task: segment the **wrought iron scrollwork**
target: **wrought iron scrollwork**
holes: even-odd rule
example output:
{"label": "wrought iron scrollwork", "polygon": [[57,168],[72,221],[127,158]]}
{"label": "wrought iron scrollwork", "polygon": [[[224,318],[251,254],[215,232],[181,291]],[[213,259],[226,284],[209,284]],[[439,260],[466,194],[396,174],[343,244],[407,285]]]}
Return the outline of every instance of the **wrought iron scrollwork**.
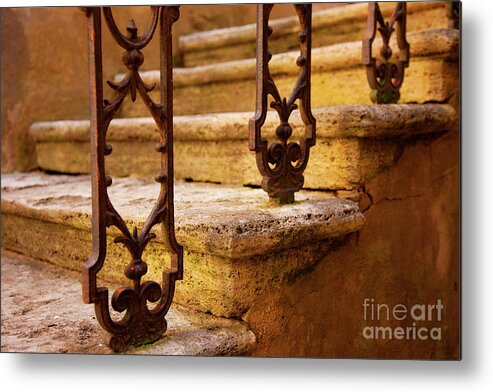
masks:
{"label": "wrought iron scrollwork", "polygon": [[[249,129],[249,149],[256,152],[256,160],[259,171],[263,177],[262,187],[268,194],[270,199],[278,203],[294,203],[294,194],[303,186],[304,180],[303,173],[308,163],[310,148],[315,145],[316,137],[316,122],[311,112],[311,38],[312,28],[311,24],[312,10],[311,4],[294,4],[301,26],[301,30],[298,34],[298,40],[300,48],[300,55],[296,61],[299,71],[298,79],[289,97],[285,99],[281,96],[269,70],[269,65],[272,55],[268,50],[268,40],[273,31],[268,24],[273,4],[258,4],[257,9],[257,86],[256,109],[255,117],[250,120]],[[272,98],[271,107],[277,111],[280,123],[276,130],[278,140],[269,145],[267,140],[261,136],[261,130],[266,118],[269,94]],[[300,104],[299,107],[305,130],[304,136],[300,142],[289,142],[293,130],[289,121],[291,113],[298,108],[297,100]]]}
{"label": "wrought iron scrollwork", "polygon": [[[384,19],[379,6],[377,2],[368,2],[368,24],[366,36],[363,40],[362,55],[363,59],[363,63],[366,67],[368,81],[371,89],[370,97],[374,103],[396,103],[400,98],[400,89],[404,80],[405,68],[409,67],[410,48],[406,38],[406,2],[399,2],[391,15],[390,21],[386,22]],[[372,49],[372,45],[377,33],[377,29],[381,36],[383,43],[380,51],[381,59],[373,58]],[[393,62],[391,60],[393,54],[389,44],[390,39],[395,30],[399,52],[397,61]]]}
{"label": "wrought iron scrollwork", "polygon": [[[84,9],[88,20],[89,64],[91,124],[92,224],[93,248],[92,255],[83,267],[82,282],[83,300],[87,303],[94,303],[97,318],[102,327],[112,335],[109,344],[117,352],[129,346],[152,342],[158,339],[165,333],[167,326],[165,317],[171,305],[175,289],[175,281],[183,278],[183,249],[176,241],[174,227],[173,182],[173,108],[172,75],[172,25],[179,19],[179,8],[174,6],[152,6],[147,31],[141,37],[132,19],[127,26],[127,34],[123,35],[118,28],[109,7],[88,7]],[[160,142],[155,149],[161,154],[161,169],[154,179],[160,184],[160,193],[154,206],[140,232],[135,228],[131,231],[110,200],[107,190],[113,180],[105,173],[105,156],[111,155],[112,147],[106,143],[106,135],[109,126],[127,95],[134,101],[139,94],[156,123],[160,134]],[[111,299],[111,305],[114,310],[123,314],[120,320],[114,320],[110,314],[108,289],[97,285],[97,275],[103,266],[106,258],[107,240],[106,228],[115,226],[122,234],[114,240],[127,248],[131,257],[131,262],[124,271],[126,277],[132,281],[133,287],[124,287],[115,291]],[[119,82],[107,82],[115,92],[112,101],[103,98],[102,68],[101,12],[114,39],[124,50],[122,61],[127,69],[125,77]],[[147,264],[142,258],[146,245],[156,236],[151,230],[158,224],[162,224],[164,240],[171,257],[171,267],[163,272],[161,285],[152,281],[141,281],[147,272]],[[156,87],[144,83],[139,74],[139,69],[145,59],[141,51],[152,39],[159,23],[160,32],[161,68],[161,103],[154,103],[148,93]]]}

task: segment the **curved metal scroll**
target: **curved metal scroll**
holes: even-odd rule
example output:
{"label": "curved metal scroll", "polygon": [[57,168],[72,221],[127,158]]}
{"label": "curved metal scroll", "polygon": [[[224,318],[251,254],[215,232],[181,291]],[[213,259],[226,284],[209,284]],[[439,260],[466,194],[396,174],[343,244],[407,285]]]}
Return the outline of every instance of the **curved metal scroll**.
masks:
{"label": "curved metal scroll", "polygon": [[[175,240],[173,193],[173,104],[172,81],[172,25],[179,19],[179,7],[151,7],[150,22],[144,35],[140,36],[133,20],[128,23],[126,37],[121,33],[116,25],[110,7],[102,8],[102,12],[111,33],[117,43],[125,50],[122,61],[127,68],[126,76],[118,83],[107,82],[115,92],[114,98],[110,101],[103,98],[101,30],[101,7],[90,7],[85,9],[88,21],[89,63],[91,122],[92,223],[93,247],[92,255],[83,267],[82,282],[84,303],[94,303],[98,322],[111,334],[110,347],[119,352],[129,346],[152,342],[160,338],[167,328],[166,316],[173,298],[176,280],[181,280],[183,275],[183,249]],[[123,219],[110,201],[107,190],[113,181],[105,172],[105,156],[112,154],[112,147],[106,143],[106,134],[110,123],[128,94],[134,102],[138,93],[156,122],[160,135],[160,142],[155,148],[161,155],[161,169],[155,178],[162,188],[154,206],[140,232],[135,227],[131,233]],[[97,285],[97,275],[103,266],[106,256],[107,238],[106,227],[115,226],[122,234],[114,240],[127,248],[131,257],[131,262],[124,271],[126,277],[132,281],[134,287],[124,287],[116,290],[111,299],[111,305],[114,310],[125,314],[120,320],[115,321],[110,314],[108,289]],[[141,281],[147,271],[147,264],[141,259],[148,242],[157,236],[150,231],[157,225],[162,225],[166,245],[171,256],[171,268],[163,272],[161,285],[152,281]],[[141,50],[150,42],[160,21],[161,79],[161,103],[154,103],[148,94],[155,86],[145,84],[138,72],[144,60]],[[152,309],[148,307],[148,302],[153,303]]]}
{"label": "curved metal scroll", "polygon": [[[273,4],[258,4],[257,9],[257,99],[255,117],[250,120],[249,129],[249,149],[256,152],[257,165],[263,178],[262,187],[268,194],[272,201],[279,203],[294,203],[294,194],[303,186],[304,180],[303,173],[308,163],[310,148],[315,145],[316,131],[316,122],[311,112],[310,92],[311,84],[311,21],[312,9],[311,4],[294,4],[300,22],[301,30],[298,34],[298,40],[300,48],[300,54],[296,62],[299,68],[299,76],[289,98],[282,98],[269,70],[269,62],[272,56],[268,49],[268,39],[273,30],[268,26],[269,19]],[[261,134],[261,130],[266,118],[268,98],[269,94],[273,99],[270,106],[276,110],[280,119],[280,123],[276,130],[276,134],[279,140],[270,144]],[[299,143],[294,142],[288,142],[293,130],[289,122],[290,115],[294,110],[298,109],[297,100],[299,100],[301,117],[305,127],[305,135]]]}
{"label": "curved metal scroll", "polygon": [[[409,67],[410,48],[406,38],[406,2],[399,2],[392,14],[389,22],[385,22],[378,3],[374,2],[368,2],[368,24],[366,36],[363,40],[362,54],[363,60],[363,64],[366,65],[367,77],[371,90],[370,97],[374,103],[396,103],[400,98],[400,89],[404,80],[405,68]],[[383,42],[380,52],[382,59],[378,60],[372,55],[372,45],[377,33],[377,29],[379,31]],[[394,62],[391,61],[392,53],[389,43],[391,37],[394,31],[396,31],[397,44],[399,49],[398,60]]]}

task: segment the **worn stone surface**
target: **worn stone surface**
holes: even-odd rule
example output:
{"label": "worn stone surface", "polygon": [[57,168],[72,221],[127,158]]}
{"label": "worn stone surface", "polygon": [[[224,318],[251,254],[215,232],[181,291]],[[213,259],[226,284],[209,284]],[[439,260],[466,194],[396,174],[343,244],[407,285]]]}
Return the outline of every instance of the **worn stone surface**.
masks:
{"label": "worn stone surface", "polygon": [[[179,47],[187,67],[255,57],[256,23],[246,25],[194,33],[179,37]],[[313,36],[313,48],[338,43],[360,40],[366,33],[368,8],[365,3],[359,3],[313,12],[312,20]],[[407,31],[410,32],[434,28],[447,28],[449,24],[447,3],[443,2],[410,2],[408,6]],[[279,19],[272,19],[269,25],[274,29],[269,41],[270,48],[272,53],[279,53],[298,49],[296,34],[299,29],[299,19],[295,16]],[[382,3],[380,7],[385,17],[389,17],[395,7],[395,3]],[[296,11],[292,10],[293,16]]]}
{"label": "worn stone surface", "polygon": [[[100,327],[95,318],[93,306],[83,304],[81,298],[80,277],[77,273],[34,259],[7,251],[2,250],[1,267],[1,318],[2,322],[1,345],[1,352],[74,353],[97,354],[110,354],[111,350],[106,345],[108,337],[105,331]],[[151,345],[130,349],[125,353],[132,354],[161,355],[196,355],[205,356],[248,355],[255,346],[255,337],[244,323],[194,312],[173,304],[167,316],[168,330],[163,338]],[[115,289],[114,284],[108,284],[108,288]]]}
{"label": "worn stone surface", "polygon": [[[447,131],[456,121],[456,113],[450,106],[437,104],[417,105],[340,106],[313,110],[317,121],[317,144],[312,150],[308,168],[305,173],[305,186],[312,189],[357,190],[362,182],[392,164],[402,142],[420,135]],[[247,148],[248,122],[253,113],[223,113],[217,114],[175,117],[174,135],[175,141],[175,178],[218,182],[228,184],[239,184],[256,185],[260,180],[254,156]],[[42,169],[66,173],[88,173],[90,169],[89,154],[89,123],[85,121],[62,121],[34,124],[31,128],[31,134],[36,143],[38,163]],[[116,176],[131,176],[152,177],[159,166],[159,155],[151,153],[159,137],[152,118],[114,119],[108,132],[108,141],[113,147],[114,153],[106,160],[108,172]],[[265,136],[272,140],[278,121],[274,113],[269,113],[264,128]],[[302,133],[301,121],[296,112],[293,116],[294,138],[298,138]]]}
{"label": "worn stone surface", "polygon": [[[228,188],[210,184],[178,183],[175,190],[177,239],[185,247],[185,278],[177,286],[176,301],[192,308],[222,316],[238,316],[247,311],[254,298],[268,286],[272,287],[295,278],[316,263],[332,246],[333,242],[361,228],[364,219],[355,202],[336,198],[318,192],[301,192],[298,196],[299,202],[290,206],[266,207],[266,194],[260,189]],[[88,176],[58,176],[31,173],[3,175],[2,180],[2,205],[3,245],[7,248],[76,270],[88,259],[91,249],[90,216],[90,185]],[[129,227],[141,227],[159,190],[157,185],[134,179],[117,179],[109,190],[112,201],[126,220]],[[111,242],[118,232],[113,228],[108,231],[110,238],[108,242],[108,260],[100,275],[112,281],[122,282],[124,268],[130,260],[124,247]],[[164,246],[159,239],[150,243],[143,257],[149,265],[148,278],[160,281],[161,270],[170,264]]]}
{"label": "worn stone surface", "polygon": [[[253,111],[255,107],[255,91],[256,59],[249,59],[174,70],[174,114],[190,114],[224,112]],[[458,65],[459,45],[459,31],[451,29],[434,29],[408,34],[408,40],[412,49],[412,59],[406,71],[405,81],[401,89],[401,103],[446,102],[457,88],[459,79]],[[361,63],[361,40],[351,42],[316,48],[312,52],[312,107],[322,107],[334,105],[371,104],[365,68]],[[295,64],[299,52],[290,52],[274,55],[270,63],[271,72],[282,95],[288,95],[296,81],[299,71]],[[136,103],[125,102],[120,113],[121,117],[133,117],[148,116],[147,111],[138,99]],[[148,83],[159,83],[159,74],[156,70],[142,73],[143,79]],[[150,94],[157,100],[159,93],[157,90]],[[375,39],[374,48],[380,48],[380,41]],[[391,46],[395,47],[395,42],[391,40]]]}

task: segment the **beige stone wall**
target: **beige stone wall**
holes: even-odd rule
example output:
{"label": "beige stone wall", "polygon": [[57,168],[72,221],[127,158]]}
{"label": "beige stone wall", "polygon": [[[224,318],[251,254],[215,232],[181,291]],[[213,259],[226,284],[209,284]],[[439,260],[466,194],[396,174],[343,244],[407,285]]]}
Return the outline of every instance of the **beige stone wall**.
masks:
{"label": "beige stone wall", "polygon": [[79,12],[71,8],[64,9],[34,8],[18,9],[1,9],[2,38],[1,43],[2,57],[1,61],[2,157],[2,171],[32,168],[35,161],[33,145],[27,137],[27,131],[30,124],[40,119],[50,120],[68,116],[81,118],[87,116],[87,85],[83,82],[86,75],[85,36],[79,32],[84,30],[84,21]]}
{"label": "beige stone wall", "polygon": [[[34,146],[28,135],[28,128],[34,122],[71,118],[76,119],[88,118],[87,56],[86,23],[83,14],[74,6],[64,8],[5,8],[1,10],[1,21],[2,31],[1,44],[2,52],[1,67],[2,103],[1,107],[2,149],[2,171],[27,170],[35,166]],[[109,78],[119,69],[119,49],[109,47],[104,77]]]}
{"label": "beige stone wall", "polygon": [[[456,133],[422,140],[404,149],[395,166],[381,173],[366,184],[367,199],[362,206],[366,220],[364,227],[337,248],[330,252],[315,268],[292,283],[263,294],[244,317],[257,337],[258,344],[254,356],[300,356],[317,357],[455,359],[459,358],[460,305],[459,178],[459,139]],[[378,303],[393,306],[400,303],[410,307],[414,304],[435,304],[439,298],[444,306],[442,321],[428,324],[442,328],[442,340],[366,340],[361,333],[365,326],[378,325],[395,327],[412,325],[412,321],[365,322],[363,316],[363,300],[371,297]]]}
{"label": "beige stone wall", "polygon": [[[34,122],[67,119],[88,119],[86,33],[84,15],[75,7],[51,8],[4,8],[0,9],[1,25],[1,90],[2,172],[17,170],[27,170],[35,167],[34,145],[28,136],[28,127]],[[181,19],[175,26],[175,44],[179,35],[194,32],[249,23],[255,21],[255,5],[234,5],[198,6],[181,6]],[[103,34],[105,55],[104,77],[109,80],[114,74],[123,70],[120,64],[120,49],[110,40],[105,27]],[[122,31],[129,19],[133,17],[138,25],[144,30],[148,17],[148,7],[116,7],[115,16]],[[142,70],[157,69],[159,60],[156,40],[145,52],[146,58]],[[275,8],[274,17],[282,17],[293,14],[291,5],[283,5]],[[318,6],[314,9],[332,6],[327,4]],[[179,64],[179,54],[176,58]]]}

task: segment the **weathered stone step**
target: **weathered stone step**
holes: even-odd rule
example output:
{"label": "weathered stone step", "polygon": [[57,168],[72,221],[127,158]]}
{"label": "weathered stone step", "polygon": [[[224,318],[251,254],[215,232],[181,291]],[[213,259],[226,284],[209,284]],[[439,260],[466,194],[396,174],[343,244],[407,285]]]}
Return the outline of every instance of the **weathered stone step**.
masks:
{"label": "weathered stone step", "polygon": [[[317,144],[311,151],[310,161],[305,172],[305,187],[315,189],[357,191],[360,184],[380,171],[392,165],[403,141],[420,135],[450,130],[456,123],[456,112],[451,106],[438,104],[412,105],[338,106],[313,110],[317,123]],[[248,150],[248,121],[253,113],[224,113],[207,115],[176,116],[174,129],[175,151],[175,175],[177,179],[189,179],[233,184],[258,185],[260,180],[254,154]],[[152,118],[114,119],[108,132],[108,141],[113,147],[114,153],[106,159],[108,173],[118,177],[130,176],[152,178],[159,165],[159,155],[152,152],[159,137]],[[65,173],[90,173],[89,121],[61,121],[33,124],[31,134],[36,143],[37,161],[42,169]],[[273,113],[269,113],[265,126],[265,135],[272,140],[278,121]],[[301,134],[300,118],[294,113],[294,138]]]}
{"label": "weathered stone step", "polygon": [[[260,189],[239,188],[207,184],[177,182],[175,189],[176,213],[176,237],[185,249],[183,281],[177,282],[175,301],[192,309],[211,313],[218,316],[239,317],[247,311],[256,297],[267,287],[271,288],[292,280],[317,263],[334,245],[335,240],[341,241],[347,235],[361,229],[365,217],[360,213],[357,203],[318,192],[300,192],[297,196],[298,204],[276,207],[267,207],[267,195]],[[2,240],[5,248],[77,271],[91,253],[91,201],[90,180],[88,176],[47,175],[42,173],[16,173],[1,175]],[[158,184],[130,178],[116,179],[108,191],[112,201],[130,227],[141,227],[152,207],[159,192]],[[112,241],[118,233],[115,228],[110,228],[108,241],[107,262],[100,273],[101,279],[127,284],[123,274],[124,268],[131,260],[124,247]],[[148,279],[160,281],[162,269],[169,263],[159,232],[160,228],[155,228],[157,239],[150,243],[143,256],[149,266]]]}
{"label": "weathered stone step", "polygon": [[[195,33],[179,37],[179,50],[183,57],[184,65],[187,67],[255,57],[256,43],[256,23],[246,25]],[[340,43],[361,40],[366,31],[367,23],[368,7],[366,3],[358,3],[314,12],[312,17],[313,47],[318,47]],[[410,32],[433,28],[448,28],[450,24],[448,2],[428,2],[407,2],[407,31]],[[273,33],[269,39],[269,43],[272,53],[278,53],[285,52],[297,49],[296,34],[299,30],[299,20],[296,16],[279,19],[272,19],[269,24],[273,29]],[[395,2],[381,2],[380,7],[385,17],[389,17],[395,7]]]}
{"label": "weathered stone step", "polygon": [[[174,69],[174,111],[177,115],[207,113],[253,111],[255,107],[256,75],[256,59],[248,59],[191,68]],[[408,34],[411,51],[411,59],[401,91],[401,103],[445,102],[457,91],[459,82],[458,59],[459,31],[452,29],[434,29]],[[362,41],[356,41],[317,48],[312,51],[312,107],[322,107],[336,105],[363,104],[371,104],[369,88],[365,68],[361,63]],[[299,51],[274,55],[271,64],[271,72],[282,94],[290,92],[297,79],[299,69],[295,66]],[[141,117],[149,115],[139,98],[134,104],[128,99],[122,106],[120,117]],[[155,71],[141,72],[145,82],[159,84],[159,72]],[[159,100],[159,86],[150,94],[155,100]],[[376,40],[374,44],[376,49],[380,47],[380,41]],[[118,80],[123,76],[117,75],[114,80]]]}
{"label": "weathered stone step", "polygon": [[[105,332],[96,321],[93,306],[83,304],[81,298],[80,274],[45,262],[7,251],[2,250],[1,276],[2,298],[1,309],[2,325],[1,352],[77,353],[98,354],[108,354],[112,352],[106,345],[107,337]],[[127,350],[129,354],[223,356],[248,355],[255,345],[255,337],[245,324],[239,321],[215,317],[192,311],[174,303],[167,316],[168,330],[165,336],[153,344]],[[116,285],[103,283],[113,291]]]}

